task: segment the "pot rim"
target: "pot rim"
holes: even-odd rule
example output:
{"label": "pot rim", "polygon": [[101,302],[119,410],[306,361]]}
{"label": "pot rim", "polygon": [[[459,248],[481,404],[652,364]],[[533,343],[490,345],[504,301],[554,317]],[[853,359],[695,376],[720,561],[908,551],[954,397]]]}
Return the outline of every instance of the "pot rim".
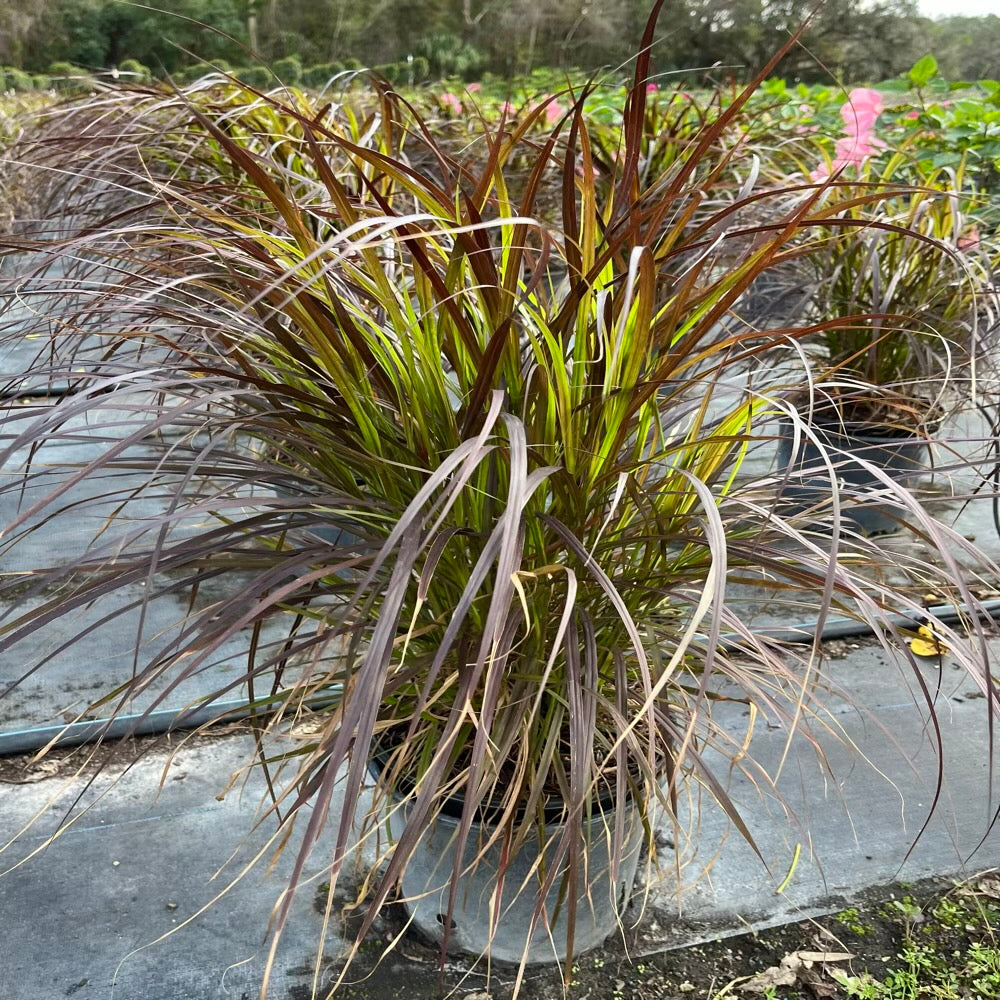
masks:
{"label": "pot rim", "polygon": [[[382,778],[391,750],[374,747],[369,755],[369,770],[375,780],[391,794],[398,798],[407,797],[415,787],[415,782],[408,779],[390,784],[383,782]],[[568,817],[568,810],[565,800],[550,797],[541,808],[545,823],[553,827],[564,826]],[[504,805],[494,796],[478,805],[472,822],[483,825],[494,825],[504,811]],[[453,821],[461,820],[464,808],[464,795],[456,793],[441,800],[436,816]],[[589,815],[613,815],[619,807],[610,793],[592,798],[592,808]],[[514,820],[517,824],[525,819],[524,807],[519,806],[514,813]],[[632,796],[627,796],[626,807],[631,809],[634,804]],[[584,817],[589,814],[585,810]]]}
{"label": "pot rim", "polygon": [[[838,409],[835,414],[830,407],[805,415],[799,414],[803,424],[831,436],[835,435],[841,438],[873,443],[901,445],[910,444],[929,444],[941,424],[941,418],[937,417],[924,421],[907,433],[902,430],[899,425],[890,425],[880,421],[844,420]],[[794,418],[786,414],[781,417],[782,427],[791,427],[794,423]],[[886,433],[879,433],[880,429]]]}

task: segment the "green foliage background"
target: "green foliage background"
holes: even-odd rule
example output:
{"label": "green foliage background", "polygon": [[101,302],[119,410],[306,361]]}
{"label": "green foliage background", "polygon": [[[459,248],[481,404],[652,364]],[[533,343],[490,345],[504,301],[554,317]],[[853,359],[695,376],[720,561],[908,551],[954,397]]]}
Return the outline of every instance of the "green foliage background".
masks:
{"label": "green foliage background", "polygon": [[[242,66],[296,56],[304,67],[347,64],[350,59],[367,66],[406,66],[408,55],[426,61],[432,76],[453,75],[473,80],[486,71],[502,74],[523,73],[539,66],[590,69],[621,64],[635,51],[649,7],[648,0],[511,0],[501,4],[485,0],[389,0],[365,5],[349,0],[174,0],[161,11],[116,0],[6,0],[0,6],[0,64],[39,75],[57,61],[97,71],[134,59],[157,75],[181,73],[200,59]],[[829,80],[832,73],[852,82],[881,80],[900,74],[929,50],[937,55],[942,75],[955,80],[996,76],[995,55],[1000,49],[1000,17],[923,19],[911,0],[828,0],[800,46],[787,57],[779,72],[791,80]],[[656,62],[662,71],[715,67],[717,77],[752,75],[782,43],[807,10],[791,0],[676,0],[655,41]]]}

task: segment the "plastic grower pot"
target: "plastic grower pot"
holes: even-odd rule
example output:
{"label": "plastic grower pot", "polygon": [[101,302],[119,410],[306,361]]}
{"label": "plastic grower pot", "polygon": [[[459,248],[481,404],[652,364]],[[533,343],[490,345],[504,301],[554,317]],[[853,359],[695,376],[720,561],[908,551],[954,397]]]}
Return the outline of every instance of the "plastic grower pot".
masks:
{"label": "plastic grower pot", "polygon": [[[462,873],[451,921],[449,948],[455,952],[489,956],[496,961],[519,963],[526,951],[529,963],[550,962],[565,959],[568,906],[575,907],[574,955],[599,946],[620,925],[630,901],[644,833],[637,809],[631,808],[626,818],[624,848],[615,883],[611,882],[611,846],[615,819],[613,810],[580,822],[580,844],[586,856],[576,900],[559,899],[565,891],[558,876],[545,899],[544,910],[529,936],[538,890],[544,877],[544,867],[538,864],[539,844],[536,835],[528,839],[514,857],[508,860],[498,906],[496,898],[499,863],[504,850],[503,837],[476,860],[491,831],[481,823],[474,824],[462,858]],[[440,941],[446,922],[459,819],[443,814],[426,831],[404,871],[401,888],[404,903],[417,928],[431,940]],[[560,832],[549,828],[545,833],[550,840]]]}
{"label": "plastic grower pot", "polygon": [[[810,426],[822,445],[802,433],[794,454],[794,434],[791,420],[781,420],[777,458],[778,468],[790,476],[782,489],[782,497],[794,503],[800,510],[828,508],[834,486],[847,488],[851,501],[842,507],[842,515],[867,535],[887,533],[899,530],[902,522],[899,505],[877,498],[888,494],[886,485],[875,473],[872,467],[880,469],[902,486],[928,471],[930,448],[927,438],[881,435],[877,425],[847,424],[835,420],[814,422]],[[833,466],[833,482],[828,462]]]}
{"label": "plastic grower pot", "polygon": [[[566,956],[566,936],[569,901],[562,898],[567,890],[560,875],[555,878],[533,931],[529,934],[538,893],[548,868],[538,862],[541,849],[537,831],[529,836],[514,856],[507,859],[498,907],[496,892],[501,859],[506,852],[503,836],[484,849],[494,829],[488,812],[474,821],[463,852],[457,898],[452,912],[448,951],[479,956],[488,954],[493,961],[519,963],[526,952],[528,963],[562,961]],[[575,901],[574,955],[598,946],[619,927],[629,905],[644,837],[641,811],[633,806],[627,812],[616,881],[611,880],[615,811],[609,804],[595,805],[592,814],[578,822],[582,863]],[[460,797],[447,801],[437,819],[425,829],[405,867],[401,882],[401,898],[414,926],[430,941],[441,942],[446,922],[462,805]],[[408,818],[406,803],[386,821],[390,841],[403,829]],[[550,857],[563,828],[555,821],[545,827],[546,854]],[[377,751],[368,768],[376,784],[384,764]]]}

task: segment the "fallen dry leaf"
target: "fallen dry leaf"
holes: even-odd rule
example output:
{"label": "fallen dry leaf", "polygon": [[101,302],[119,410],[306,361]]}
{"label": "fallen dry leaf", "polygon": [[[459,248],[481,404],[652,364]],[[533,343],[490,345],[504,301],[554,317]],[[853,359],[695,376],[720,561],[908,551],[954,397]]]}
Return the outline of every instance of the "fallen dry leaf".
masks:
{"label": "fallen dry leaf", "polygon": [[974,894],[978,894],[985,895],[990,898],[1000,900],[1000,876],[987,876],[980,879],[975,883]]}
{"label": "fallen dry leaf", "polygon": [[764,993],[769,989],[781,986],[794,986],[798,981],[798,970],[782,966],[777,967],[771,967],[764,972],[756,975],[737,987],[742,992]]}
{"label": "fallen dry leaf", "polygon": [[826,992],[826,985],[813,970],[813,966],[851,960],[854,955],[844,952],[799,950],[786,955],[782,958],[779,966],[770,967],[764,972],[752,977],[737,988],[743,992],[765,993],[769,989],[781,986],[794,986],[800,983],[809,987],[817,997],[832,996],[837,992]]}
{"label": "fallen dry leaf", "polygon": [[844,952],[822,951],[811,951],[801,950],[793,953],[800,961],[808,966],[815,963],[831,963],[851,960],[854,956],[853,954]]}
{"label": "fallen dry leaf", "polygon": [[322,731],[329,722],[321,718],[316,718],[297,723],[289,729],[288,735],[293,738],[311,738]]}
{"label": "fallen dry leaf", "polygon": [[825,1000],[838,996],[839,991],[838,987],[835,983],[819,979],[815,973],[811,973],[811,978],[805,981],[805,985],[817,1000]]}
{"label": "fallen dry leaf", "polygon": [[0,774],[0,782],[12,784],[25,784],[39,782],[54,776],[59,773],[59,764],[54,761],[43,761],[26,766],[16,777],[10,777]]}
{"label": "fallen dry leaf", "polygon": [[917,637],[910,640],[909,646],[914,655],[921,657],[939,657],[948,654],[948,648],[935,634],[928,626],[921,626],[917,631]]}

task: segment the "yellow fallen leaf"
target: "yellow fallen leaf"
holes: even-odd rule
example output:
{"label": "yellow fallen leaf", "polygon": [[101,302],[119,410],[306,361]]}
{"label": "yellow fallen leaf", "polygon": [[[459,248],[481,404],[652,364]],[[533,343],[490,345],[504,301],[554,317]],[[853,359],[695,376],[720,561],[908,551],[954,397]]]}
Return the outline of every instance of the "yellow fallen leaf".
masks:
{"label": "yellow fallen leaf", "polygon": [[917,637],[910,641],[909,646],[914,655],[922,657],[940,657],[948,654],[948,648],[935,634],[928,626],[920,626],[917,632]]}

